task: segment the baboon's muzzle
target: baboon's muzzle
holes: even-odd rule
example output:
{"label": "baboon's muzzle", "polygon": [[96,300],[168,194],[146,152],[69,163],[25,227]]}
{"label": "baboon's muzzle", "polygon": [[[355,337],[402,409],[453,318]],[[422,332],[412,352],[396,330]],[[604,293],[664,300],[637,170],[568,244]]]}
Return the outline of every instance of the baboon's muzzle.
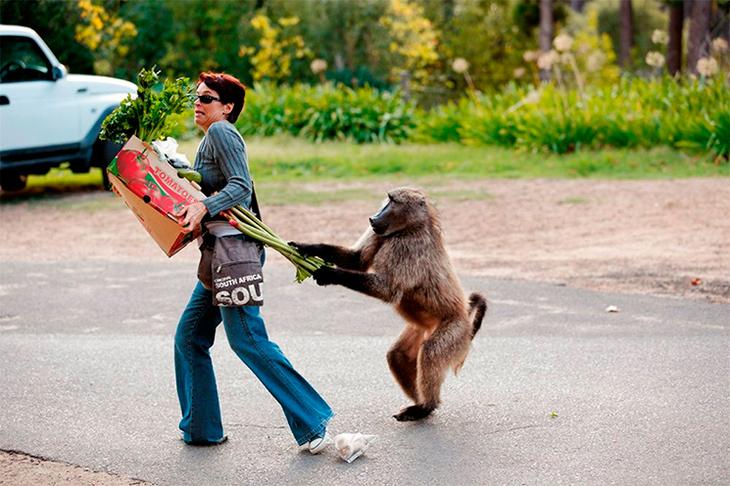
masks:
{"label": "baboon's muzzle", "polygon": [[369,220],[371,226],[373,230],[376,234],[381,235],[385,232],[387,228],[387,224],[384,224],[383,220],[376,217],[370,217]]}

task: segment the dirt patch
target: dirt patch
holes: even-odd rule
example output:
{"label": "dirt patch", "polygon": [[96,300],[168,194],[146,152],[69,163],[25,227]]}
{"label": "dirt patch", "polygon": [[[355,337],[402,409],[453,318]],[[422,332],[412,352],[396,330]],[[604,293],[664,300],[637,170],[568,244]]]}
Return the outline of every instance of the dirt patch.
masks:
{"label": "dirt patch", "polygon": [[[713,302],[730,302],[730,186],[725,179],[691,179],[658,181],[527,180],[496,180],[431,184],[430,191],[440,211],[449,250],[459,273],[515,279],[539,280],[604,291],[635,292],[703,299]],[[128,210],[112,194],[96,192],[58,196],[52,201],[6,201],[0,207],[0,224],[4,236],[0,260],[56,261],[74,259],[137,260],[166,260]],[[262,200],[266,222],[286,239],[305,241],[327,241],[350,245],[361,233],[380,201],[376,197],[366,200],[341,201],[316,205],[268,205]],[[299,190],[327,192],[358,189],[381,195],[394,184],[373,182],[352,184],[306,184]],[[194,261],[198,251],[191,246],[173,258]],[[272,261],[282,261],[274,252],[270,252]]]}
{"label": "dirt patch", "polygon": [[[449,250],[459,273],[503,278],[538,280],[604,291],[658,294],[730,304],[730,185],[725,178],[655,181],[594,181],[580,180],[482,181],[432,184],[430,192],[439,208]],[[0,226],[3,236],[0,261],[132,260],[141,261],[167,260],[123,204],[108,192],[56,195],[50,200],[28,200],[4,197],[0,210]],[[264,219],[284,238],[302,241],[325,241],[351,245],[364,229],[368,218],[380,204],[376,196],[372,199],[316,205],[264,205]],[[21,454],[0,452],[0,484],[133,485],[141,482]],[[393,184],[361,183],[336,185],[310,184],[300,186],[300,190],[326,192],[357,189],[383,195]],[[191,261],[191,271],[199,253],[191,246],[173,258]],[[287,265],[275,252],[269,252],[270,260]]]}

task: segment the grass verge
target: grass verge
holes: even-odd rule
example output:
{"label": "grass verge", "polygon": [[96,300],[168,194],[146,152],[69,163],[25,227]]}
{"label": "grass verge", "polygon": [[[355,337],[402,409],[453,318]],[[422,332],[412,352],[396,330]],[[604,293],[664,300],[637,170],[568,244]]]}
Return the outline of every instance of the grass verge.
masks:
{"label": "grass verge", "polygon": [[[252,137],[247,140],[250,164],[261,198],[269,204],[301,203],[306,204],[321,204],[383,196],[368,187],[358,187],[357,182],[388,181],[393,184],[416,184],[426,188],[435,198],[452,199],[489,199],[490,194],[444,187],[448,181],[483,178],[558,178],[635,179],[661,179],[672,178],[730,176],[730,162],[713,161],[709,155],[693,156],[664,147],[644,150],[609,149],[597,151],[585,151],[562,155],[543,153],[523,152],[495,147],[472,147],[455,144],[358,145],[345,142],[328,142],[316,144],[292,137],[278,137],[262,138]],[[88,189],[101,186],[101,173],[98,168],[87,174],[73,174],[68,169],[58,168],[42,176],[29,176],[28,188],[24,191],[26,198]],[[193,160],[198,140],[182,142],[179,150]],[[315,188],[306,188],[306,182],[318,182]],[[580,201],[565,200],[565,204],[579,204]],[[2,200],[9,200],[4,193]]]}

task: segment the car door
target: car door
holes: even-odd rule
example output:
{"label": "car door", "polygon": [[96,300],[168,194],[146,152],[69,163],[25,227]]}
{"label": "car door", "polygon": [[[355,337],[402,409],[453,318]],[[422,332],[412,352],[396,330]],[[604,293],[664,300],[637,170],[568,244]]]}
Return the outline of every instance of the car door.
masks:
{"label": "car door", "polygon": [[60,147],[77,144],[81,138],[79,122],[79,104],[76,98],[75,88],[63,78],[54,81],[53,66],[34,39],[20,35],[2,35],[0,39],[0,150],[5,151],[17,149],[48,147]]}

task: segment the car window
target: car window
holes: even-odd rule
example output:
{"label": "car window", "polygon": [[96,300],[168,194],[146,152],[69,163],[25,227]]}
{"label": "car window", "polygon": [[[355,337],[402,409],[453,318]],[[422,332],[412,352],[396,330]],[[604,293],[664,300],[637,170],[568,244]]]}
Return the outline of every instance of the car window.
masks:
{"label": "car window", "polygon": [[6,83],[27,81],[52,80],[52,67],[38,45],[30,38],[18,36],[0,36],[0,83]]}

